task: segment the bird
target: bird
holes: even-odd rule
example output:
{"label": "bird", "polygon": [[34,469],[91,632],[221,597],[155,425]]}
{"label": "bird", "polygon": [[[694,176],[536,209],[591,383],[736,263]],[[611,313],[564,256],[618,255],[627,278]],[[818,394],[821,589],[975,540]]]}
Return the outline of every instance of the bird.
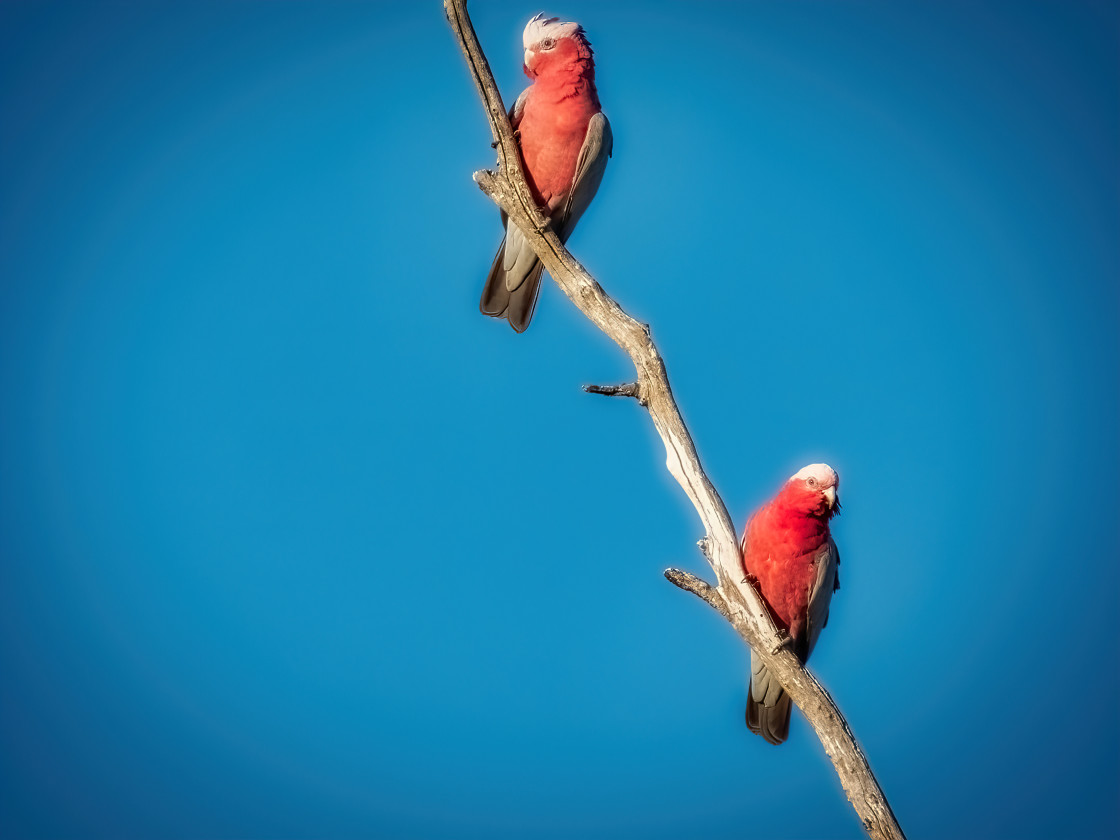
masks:
{"label": "bird", "polygon": [[[779,630],[788,634],[794,652],[803,664],[807,661],[828,619],[833,592],[839,589],[839,552],[830,532],[830,519],[841,510],[838,495],[839,476],[829,465],[821,463],[805,466],[789,478],[776,496],[749,517],[740,545],[744,570],[762,596]],[[788,738],[792,700],[753,651],[746,711],[747,727],[773,745],[781,744]]]}
{"label": "bird", "polygon": [[[523,32],[524,72],[533,82],[520,94],[508,116],[520,143],[524,170],[531,194],[561,240],[565,243],[599,188],[614,143],[610,125],[601,108],[596,86],[593,52],[581,25],[537,15],[530,19]],[[497,318],[505,318],[518,334],[528,327],[536,305],[543,267],[523,233],[501,213],[505,235],[493,261],[480,300],[481,313]]]}

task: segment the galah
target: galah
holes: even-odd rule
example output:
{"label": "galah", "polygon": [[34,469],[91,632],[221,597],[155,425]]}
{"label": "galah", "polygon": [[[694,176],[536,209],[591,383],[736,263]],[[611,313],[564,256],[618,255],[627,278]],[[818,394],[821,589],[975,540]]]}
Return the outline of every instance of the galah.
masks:
{"label": "galah", "polygon": [[[829,520],[839,511],[838,476],[828,464],[809,464],[790,477],[777,495],[749,518],[741,543],[744,571],[754,580],[779,629],[788,633],[793,651],[803,663],[808,659],[827,620],[833,592],[839,588],[839,553],[830,533]],[[752,650],[750,684],[746,709],[747,727],[773,744],[783,743],[788,735],[791,710],[790,698]]]}
{"label": "galah", "polygon": [[[601,108],[595,84],[595,70],[592,51],[581,25],[538,14],[529,21],[523,33],[524,71],[533,83],[518,97],[508,117],[519,136],[525,172],[533,196],[562,241],[566,241],[598,189],[613,145],[611,130]],[[514,331],[523,332],[530,323],[537,300],[543,266],[517,226],[509,223],[504,213],[505,236],[493,262],[480,301],[480,310],[487,315],[507,318]]]}

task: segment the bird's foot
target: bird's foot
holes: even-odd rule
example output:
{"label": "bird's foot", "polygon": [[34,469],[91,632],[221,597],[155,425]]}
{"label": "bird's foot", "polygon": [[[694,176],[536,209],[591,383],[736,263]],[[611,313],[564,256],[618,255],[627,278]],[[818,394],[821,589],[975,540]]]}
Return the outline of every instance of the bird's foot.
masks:
{"label": "bird's foot", "polygon": [[779,642],[770,649],[770,655],[776,655],[784,648],[788,647],[791,639],[790,634],[784,628],[778,627],[776,630]]}

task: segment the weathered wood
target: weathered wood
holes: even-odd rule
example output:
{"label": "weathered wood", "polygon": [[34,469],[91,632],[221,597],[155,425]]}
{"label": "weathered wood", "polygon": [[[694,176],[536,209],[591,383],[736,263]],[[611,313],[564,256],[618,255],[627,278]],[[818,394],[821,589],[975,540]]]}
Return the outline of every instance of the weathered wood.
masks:
{"label": "weathered wood", "polygon": [[645,407],[646,401],[642,393],[639,383],[634,383],[610,386],[592,385],[587,385],[583,386],[583,390],[588,393],[606,396],[614,396],[631,397],[636,399]]}
{"label": "weathered wood", "polygon": [[534,203],[522,170],[519,148],[499,92],[468,15],[465,0],[444,0],[444,7],[485,107],[499,157],[498,173],[482,170],[473,175],[477,185],[518,225],[555,282],[580,311],[623,349],[636,367],[635,383],[624,386],[589,386],[588,392],[636,397],[647,410],[666,449],[666,467],[692,501],[707,535],[700,544],[718,580],[715,587],[687,573],[670,568],[665,576],[676,585],[699,596],[720,613],[763,660],[816,731],[837,772],[846,793],[869,835],[877,840],[903,840],[904,835],[862,751],[831,697],[788,649],[755,589],[745,580],[735,530],[725,506],[704,471],[690,435],[672,395],[664,363],[652,339],[650,329],[629,316],[597,283],[564,246]]}

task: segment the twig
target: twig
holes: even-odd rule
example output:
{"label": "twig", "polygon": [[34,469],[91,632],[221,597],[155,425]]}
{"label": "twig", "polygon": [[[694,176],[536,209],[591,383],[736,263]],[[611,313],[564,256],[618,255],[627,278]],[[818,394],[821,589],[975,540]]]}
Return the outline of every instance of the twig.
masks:
{"label": "twig", "polygon": [[903,834],[864,755],[834,702],[784,643],[758,594],[744,579],[734,527],[723,502],[703,470],[690,435],[671,393],[665,366],[647,326],[634,320],[611,299],[569,252],[535,206],[523,174],[517,144],[495,82],[468,15],[465,0],[444,0],[445,10],[484,103],[499,154],[499,173],[482,170],[473,175],[477,184],[518,225],[553,279],[576,307],[629,355],[637,372],[635,386],[666,449],[666,467],[692,501],[707,535],[704,549],[718,580],[716,588],[681,571],[668,579],[699,596],[717,609],[760,657],[816,731],[837,772],[846,793],[871,838],[903,840]]}
{"label": "twig", "polygon": [[726,602],[718,588],[712,586],[700,578],[682,570],[674,568],[669,568],[663,573],[667,580],[682,589],[693,593],[705,601],[730,622],[733,621]]}
{"label": "twig", "polygon": [[583,390],[588,393],[609,396],[618,396],[635,398],[644,406],[646,402],[641,392],[640,384],[636,383],[621,384],[623,385],[603,386],[590,384],[583,386]]}

